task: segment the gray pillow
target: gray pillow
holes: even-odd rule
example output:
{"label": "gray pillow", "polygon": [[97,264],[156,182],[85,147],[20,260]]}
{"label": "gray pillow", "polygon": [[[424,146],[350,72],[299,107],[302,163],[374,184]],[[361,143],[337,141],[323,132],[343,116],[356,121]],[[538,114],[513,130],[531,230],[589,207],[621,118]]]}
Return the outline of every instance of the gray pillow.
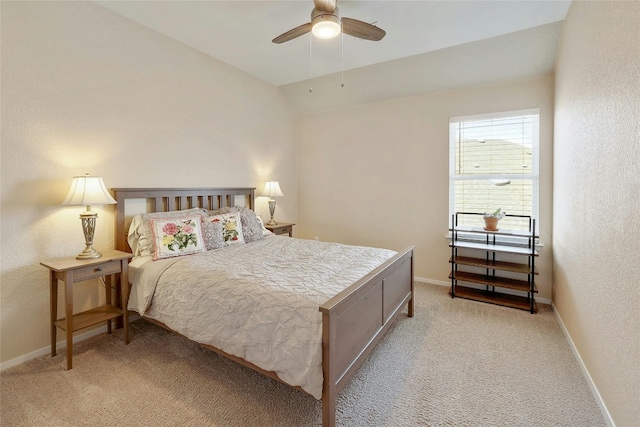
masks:
{"label": "gray pillow", "polygon": [[242,229],[244,238],[246,243],[253,241],[260,240],[264,237],[261,224],[260,224],[254,211],[248,208],[244,207],[237,207],[238,211],[240,212],[241,216]]}
{"label": "gray pillow", "polygon": [[204,219],[202,222],[202,230],[203,238],[205,245],[207,251],[216,249],[220,248],[224,246],[224,239],[222,226],[222,222],[214,222]]}

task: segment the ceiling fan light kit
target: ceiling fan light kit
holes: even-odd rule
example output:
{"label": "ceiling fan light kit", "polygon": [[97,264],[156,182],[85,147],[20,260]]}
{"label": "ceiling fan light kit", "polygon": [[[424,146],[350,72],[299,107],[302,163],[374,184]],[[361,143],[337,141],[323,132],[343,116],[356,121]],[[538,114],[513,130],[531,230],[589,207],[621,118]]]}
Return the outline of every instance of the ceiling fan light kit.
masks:
{"label": "ceiling fan light kit", "polygon": [[[344,34],[362,39],[374,41],[379,41],[386,35],[385,31],[372,24],[361,21],[340,16],[339,10],[337,6],[337,0],[314,0],[314,8],[311,13],[311,18],[310,22],[303,24],[280,35],[273,39],[272,42],[278,44],[292,40],[302,35],[310,32],[316,37],[322,39],[331,39],[343,33],[341,46],[342,52],[342,58],[341,71],[343,76],[344,68]],[[312,93],[311,80],[311,67],[312,41],[313,37],[309,37],[309,92]],[[341,87],[344,87],[344,78],[341,83]]]}
{"label": "ceiling fan light kit", "polygon": [[309,32],[312,32],[317,38],[327,39],[335,37],[342,32],[346,34],[354,37],[372,41],[379,41],[386,35],[385,31],[374,25],[354,19],[340,17],[338,13],[337,0],[314,0],[315,7],[312,11],[311,16],[311,22],[301,25],[284,33],[273,39],[273,43],[279,44],[289,41]]}
{"label": "ceiling fan light kit", "polygon": [[339,17],[333,14],[327,14],[323,12],[320,12],[314,9],[312,16],[312,33],[317,37],[321,39],[329,39],[338,36],[341,32],[341,22]]}

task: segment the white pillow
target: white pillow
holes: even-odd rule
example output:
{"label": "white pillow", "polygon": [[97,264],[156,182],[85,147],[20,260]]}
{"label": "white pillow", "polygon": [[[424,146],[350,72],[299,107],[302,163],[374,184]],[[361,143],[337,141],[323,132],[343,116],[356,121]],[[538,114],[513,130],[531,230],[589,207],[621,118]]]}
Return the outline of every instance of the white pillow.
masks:
{"label": "white pillow", "polygon": [[151,228],[153,237],[153,260],[186,255],[205,251],[205,246],[202,231],[202,215],[196,215],[187,217],[167,219],[150,219]]}
{"label": "white pillow", "polygon": [[262,232],[263,236],[267,236],[272,234],[274,233],[267,229],[266,228],[262,219],[261,216],[257,215],[257,219],[262,229]]}
{"label": "white pillow", "polygon": [[131,249],[134,256],[135,257],[141,256],[139,246],[140,232],[142,225],[142,215],[138,215],[134,216],[128,230],[127,239],[129,245]]}

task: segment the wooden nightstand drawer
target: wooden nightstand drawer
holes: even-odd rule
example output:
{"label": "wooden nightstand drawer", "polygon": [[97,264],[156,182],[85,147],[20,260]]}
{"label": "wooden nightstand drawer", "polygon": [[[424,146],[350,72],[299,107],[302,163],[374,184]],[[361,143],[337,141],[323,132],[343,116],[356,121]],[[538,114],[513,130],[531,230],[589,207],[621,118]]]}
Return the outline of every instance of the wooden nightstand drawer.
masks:
{"label": "wooden nightstand drawer", "polygon": [[74,272],[74,282],[82,281],[100,277],[121,272],[121,261],[112,261],[107,263],[101,264],[97,266],[92,266],[76,269]]}
{"label": "wooden nightstand drawer", "polygon": [[291,226],[286,226],[278,229],[278,234],[292,234],[292,231],[293,227]]}
{"label": "wooden nightstand drawer", "polygon": [[275,225],[273,225],[265,224],[265,227],[272,232],[277,235],[283,235],[288,234],[291,238],[293,235],[293,229],[294,223],[279,223]]}

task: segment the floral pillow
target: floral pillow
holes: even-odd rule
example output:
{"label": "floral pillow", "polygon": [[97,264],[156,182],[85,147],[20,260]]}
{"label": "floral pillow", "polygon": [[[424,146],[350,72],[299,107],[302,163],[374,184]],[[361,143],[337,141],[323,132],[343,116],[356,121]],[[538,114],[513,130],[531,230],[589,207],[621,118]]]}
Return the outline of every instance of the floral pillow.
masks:
{"label": "floral pillow", "polygon": [[127,238],[130,246],[134,252],[134,256],[145,256],[152,255],[154,251],[153,246],[153,236],[150,219],[169,219],[180,218],[188,216],[198,215],[207,216],[207,209],[196,208],[177,211],[161,212],[148,213],[137,215],[133,218]]}
{"label": "floral pillow", "polygon": [[244,240],[247,243],[262,239],[265,235],[261,223],[258,221],[256,213],[251,209],[244,206],[227,207],[212,211],[208,211],[208,214],[212,216],[237,212],[240,216],[242,227],[242,232]]}
{"label": "floral pillow", "polygon": [[201,215],[187,217],[167,219],[150,219],[151,228],[153,237],[153,260],[185,255],[194,253],[203,252],[205,248],[201,225],[202,217]]}
{"label": "floral pillow", "polygon": [[240,213],[236,212],[234,213],[229,213],[211,216],[205,219],[208,221],[221,224],[223,243],[225,247],[234,244],[245,243],[245,242],[242,230],[242,225]]}

